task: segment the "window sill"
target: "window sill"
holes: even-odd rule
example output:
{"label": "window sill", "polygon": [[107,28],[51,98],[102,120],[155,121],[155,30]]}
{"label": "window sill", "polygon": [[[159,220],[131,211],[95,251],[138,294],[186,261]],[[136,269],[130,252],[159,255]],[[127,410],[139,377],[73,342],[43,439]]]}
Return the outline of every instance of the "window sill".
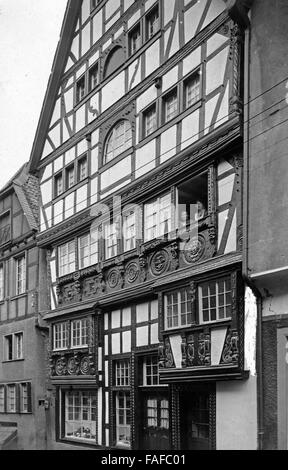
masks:
{"label": "window sill", "polygon": [[220,327],[224,325],[222,324],[229,324],[231,321],[231,317],[223,319],[207,322],[196,323],[185,326],[182,326],[170,328],[165,328],[163,331],[164,334],[174,333],[177,331],[185,331],[189,329],[198,330],[202,330],[208,327]]}
{"label": "window sill", "polygon": [[4,360],[3,359],[2,363],[13,363],[18,362],[16,363],[21,362],[22,362],[26,359],[22,358],[20,359]]}
{"label": "window sill", "polygon": [[15,295],[9,298],[10,302],[11,301],[22,298],[26,297],[28,293],[26,292],[24,293],[20,293],[22,294]]}

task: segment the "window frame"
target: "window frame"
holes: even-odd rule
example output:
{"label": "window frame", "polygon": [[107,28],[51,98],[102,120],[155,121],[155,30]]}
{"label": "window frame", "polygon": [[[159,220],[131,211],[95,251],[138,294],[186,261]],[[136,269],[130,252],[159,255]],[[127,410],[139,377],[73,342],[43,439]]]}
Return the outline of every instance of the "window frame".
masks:
{"label": "window frame", "polygon": [[[16,414],[17,412],[17,391],[16,384],[14,383],[9,383],[11,384],[7,384],[7,392],[6,397],[7,401],[6,408],[6,412],[9,414]],[[13,388],[14,390],[14,406],[12,410],[10,407],[11,403],[10,402],[11,396],[10,398],[9,389]]]}
{"label": "window frame", "polygon": [[[75,106],[76,106],[83,101],[83,100],[87,94],[86,77],[86,73],[83,73],[75,82]],[[81,91],[83,92],[79,93],[81,89],[83,90]],[[83,84],[82,88],[81,85],[81,84]]]}
{"label": "window frame", "polygon": [[[180,109],[179,102],[179,98],[178,87],[177,85],[170,89],[167,93],[165,90],[165,92],[162,96],[162,124],[166,124],[169,123],[179,116],[179,107]],[[166,108],[169,98],[175,96],[176,98],[176,109],[175,114],[173,114],[168,120],[167,115],[167,108]]]}
{"label": "window frame", "polygon": [[[89,326],[89,321],[88,317],[84,317],[76,319],[70,320],[70,349],[76,350],[74,349],[88,348],[89,344],[89,336],[88,332]],[[81,324],[79,329],[80,333],[79,338],[79,344],[75,344],[77,337],[72,336],[75,330],[74,331],[74,326],[79,325],[77,324]],[[83,328],[85,332],[85,335],[83,335]],[[86,342],[84,342],[83,338],[86,338]],[[76,328],[76,333],[78,329],[79,328]],[[84,327],[84,321],[86,325]]]}
{"label": "window frame", "polygon": [[[84,154],[77,159],[77,169],[76,174],[77,172],[76,180],[77,178],[77,183],[79,183],[83,181],[87,178],[88,178],[89,174],[88,161],[88,156],[86,152],[85,154]],[[84,177],[82,179],[81,176],[81,169],[80,167],[83,162],[85,162],[86,168],[86,172]]]}
{"label": "window frame", "polygon": [[0,386],[0,414],[4,414],[6,411],[6,385],[1,383]]}
{"label": "window frame", "polygon": [[[156,4],[151,7],[149,11],[145,14],[145,42],[147,42],[151,40],[161,29],[161,20],[159,2],[156,3]],[[151,33],[149,33],[149,23],[150,19],[157,10],[158,17],[157,19],[158,25],[157,29]]]}
{"label": "window frame", "polygon": [[[174,225],[173,214],[173,204],[171,190],[161,194],[145,202],[144,201],[143,214],[143,239],[144,243],[160,238],[162,238],[173,230]],[[170,198],[170,218],[164,220],[168,221],[168,232],[161,233],[160,228],[163,221],[161,221],[161,212],[164,208],[161,208],[161,200],[169,196]],[[147,215],[148,205],[153,205],[156,201],[157,207],[157,212],[149,215],[150,216],[156,214],[156,225],[150,226],[152,227],[147,226]],[[151,238],[146,235],[147,230],[151,230],[155,227],[156,232],[155,236]],[[170,228],[169,225],[169,220],[170,222]]]}
{"label": "window frame", "polygon": [[4,263],[0,263],[0,303],[4,301],[5,299],[5,272]]}
{"label": "window frame", "polygon": [[[64,193],[65,191],[65,184],[63,176],[63,172],[62,170],[55,174],[54,175],[54,199],[58,197]],[[58,188],[58,181],[61,181],[62,191],[61,189],[61,193]]]}
{"label": "window frame", "polygon": [[[97,408],[98,398],[98,391],[94,389],[91,389],[79,386],[79,388],[71,390],[65,387],[59,390],[59,404],[58,406],[60,418],[60,429],[59,436],[61,440],[77,443],[81,443],[80,442],[92,445],[98,445],[98,412]],[[95,438],[91,439],[80,436],[72,436],[67,435],[67,421],[79,423],[76,426],[84,429],[83,422],[95,423]],[[67,419],[67,414],[69,418],[69,409],[68,396],[69,394],[74,395],[72,407],[72,416],[75,416],[75,408],[76,410],[75,399],[77,394],[80,399],[80,409],[78,415],[82,419]],[[84,401],[85,395],[89,396],[88,411],[88,416],[90,415],[91,419],[83,419],[84,412],[87,413],[87,406],[84,405]],[[94,399],[94,407],[91,405]],[[94,419],[92,419],[94,415]]]}
{"label": "window frame", "polygon": [[[98,228],[96,229],[88,232],[84,234],[77,237],[78,262],[78,269],[81,270],[86,268],[87,267],[95,265],[99,263],[99,254],[100,256],[99,250],[100,246],[98,233]],[[81,257],[81,249],[83,249],[84,248],[79,245],[81,244],[81,240],[85,238],[86,237],[88,237],[87,247],[88,249],[88,256]],[[97,242],[91,243],[91,238],[93,234],[97,234],[96,241]],[[82,266],[83,259],[86,259],[84,258],[88,258],[88,264],[83,264]],[[96,256],[96,262],[92,262],[91,260],[92,256]],[[95,251],[91,251],[91,247],[94,246],[95,244],[96,249]]]}
{"label": "window frame", "polygon": [[[198,316],[199,325],[206,325],[228,321],[232,319],[232,304],[233,288],[231,284],[231,275],[221,276],[216,278],[210,279],[206,281],[204,280],[197,283],[197,294],[198,300],[197,304]],[[210,310],[215,308],[210,306],[210,297],[214,297],[214,295],[210,296],[210,293],[207,298],[209,299],[208,304],[209,320],[204,321],[203,316],[203,296],[201,292],[202,286],[207,285],[210,292],[210,284],[215,283],[215,306],[216,316],[215,320],[211,320],[211,314]],[[223,306],[219,306],[219,296],[223,294],[226,302],[226,295],[230,293],[230,304],[223,303]],[[224,307],[224,311],[226,315],[226,307],[230,305],[230,316],[224,316],[223,318],[219,318],[219,309]],[[224,281],[224,291],[219,293],[219,283]],[[226,282],[229,281],[230,286],[230,290],[226,290]]]}
{"label": "window frame", "polygon": [[[58,245],[57,250],[57,263],[58,277],[60,278],[70,274],[76,271],[77,269],[77,257],[76,252],[77,254],[76,248],[77,244],[75,238],[72,239],[60,245]],[[69,253],[71,256],[72,250],[70,254],[69,252],[69,245],[73,243],[74,245],[74,261],[69,262]],[[61,255],[61,249],[65,247],[66,246],[67,251],[66,255]],[[67,257],[67,263],[62,265],[61,266],[61,261],[64,257],[65,256]],[[64,266],[68,266],[68,270],[67,272],[63,272]],[[74,269],[70,270],[69,265],[73,265],[74,262]]]}
{"label": "window frame", "polygon": [[[54,323],[52,326],[52,335],[53,341],[52,345],[53,347],[53,351],[60,351],[68,349],[69,345],[69,322],[67,321],[61,321]],[[56,337],[57,333],[56,334],[56,329],[59,325],[60,327],[60,339],[59,337],[60,346],[56,348],[56,341],[57,341]],[[65,341],[66,345],[65,347],[64,343]]]}
{"label": "window frame", "polygon": [[[24,295],[27,291],[27,268],[26,257],[26,253],[23,253],[14,258],[15,272],[15,296],[17,296]],[[20,288],[19,285],[19,279],[18,277],[19,273],[20,265],[19,263],[24,260],[22,268],[22,276],[20,280]]]}
{"label": "window frame", "polygon": [[[127,152],[133,147],[133,130],[132,125],[129,119],[120,119],[112,125],[107,134],[105,140],[104,144],[104,148],[102,160],[102,166],[107,165],[119,158],[119,156],[123,155]],[[115,148],[115,143],[119,138],[119,134],[117,137],[117,131],[121,124],[125,125],[124,126],[124,130],[123,134],[124,136],[124,140],[122,144]],[[109,143],[114,139],[113,147],[112,145],[113,150],[108,152]],[[129,123],[129,128],[125,128],[126,123]],[[112,158],[107,158],[112,152]],[[127,133],[129,137],[131,138],[126,138]],[[119,147],[122,150],[118,151]]]}
{"label": "window frame", "polygon": [[[22,361],[24,358],[24,332],[22,331],[17,331],[3,336],[3,345],[4,355],[3,362],[7,362]],[[18,356],[16,339],[17,335],[21,338],[21,353],[20,357]],[[10,349],[10,345],[8,345],[8,341],[11,337],[11,347]],[[11,360],[9,357],[11,351]]]}
{"label": "window frame", "polygon": [[[10,241],[11,239],[11,211],[9,208],[8,210],[4,210],[1,214],[0,212],[0,246],[4,245]],[[4,235],[5,232],[4,229],[6,230],[7,228],[8,227],[9,234],[8,235],[7,240],[3,241],[2,243],[1,238],[2,230]],[[9,223],[5,225],[1,228],[1,220],[4,220],[7,216],[9,220]]]}
{"label": "window frame", "polygon": [[112,361],[114,362],[113,367],[113,383],[114,387],[121,388],[126,388],[131,386],[131,362],[129,358],[122,358],[124,359],[119,359]]}
{"label": "window frame", "polygon": [[[203,97],[203,86],[202,82],[203,82],[202,78],[203,74],[203,68],[201,63],[197,68],[188,73],[182,80],[183,86],[183,111],[185,111],[191,108],[197,104],[198,103],[202,101]],[[198,74],[199,78],[199,95],[198,99],[197,99],[189,105],[187,104],[186,99],[186,95],[187,85],[193,78],[193,77]]]}
{"label": "window frame", "polygon": [[[122,235],[123,249],[123,253],[126,253],[133,250],[137,247],[137,240],[139,231],[139,227],[137,231],[137,221],[139,225],[139,218],[135,209],[130,211],[123,211],[122,216]],[[127,222],[132,215],[134,218],[134,224],[128,225],[127,226]],[[134,225],[134,235],[130,236],[131,237],[128,236],[130,232],[128,234],[128,232]],[[132,239],[133,241],[133,246],[132,248],[127,246],[127,244],[131,242]]]}
{"label": "window frame", "polygon": [[[168,291],[164,293],[164,327],[165,331],[178,330],[184,328],[190,327],[194,324],[193,317],[193,310],[192,301],[188,286],[184,286],[179,288]],[[172,315],[170,319],[173,322],[173,318],[177,318],[177,325],[173,324],[172,326],[168,326],[168,299],[167,301],[168,296],[172,296],[172,300],[174,294],[177,294],[177,303],[172,303],[170,304],[172,312]],[[183,303],[181,296],[181,291],[185,292],[186,298],[184,302],[186,304],[186,308],[185,312],[182,312],[181,306]],[[185,323],[182,324],[181,316],[185,315],[186,319]],[[175,316],[174,305],[177,305],[177,312]],[[187,303],[190,307],[190,312],[187,308]]]}
{"label": "window frame", "polygon": [[[160,385],[159,380],[159,375],[158,356],[155,354],[149,354],[151,355],[144,356],[142,359],[142,386],[145,387],[157,387]],[[151,377],[151,384],[147,383],[147,376]],[[147,367],[150,367],[151,371],[151,375],[147,373]],[[154,374],[154,369],[155,365],[157,368],[157,375]],[[156,380],[156,383],[152,383]],[[154,362],[152,361],[156,361],[156,363]],[[149,361],[150,363],[147,362]]]}
{"label": "window frame", "polygon": [[[143,45],[143,36],[142,25],[142,21],[140,20],[133,25],[128,32],[128,56],[130,57],[137,53],[141,48]],[[132,40],[133,33],[137,30],[139,30],[139,36],[138,40],[140,43],[140,45],[136,48],[138,49],[132,50],[131,44]]]}
{"label": "window frame", "polygon": [[[147,106],[143,111],[142,109],[142,140],[150,137],[156,132],[159,127],[158,118],[158,100],[155,100]],[[149,113],[153,108],[155,111],[155,124],[151,131],[152,132],[147,133],[147,123],[146,121]]]}

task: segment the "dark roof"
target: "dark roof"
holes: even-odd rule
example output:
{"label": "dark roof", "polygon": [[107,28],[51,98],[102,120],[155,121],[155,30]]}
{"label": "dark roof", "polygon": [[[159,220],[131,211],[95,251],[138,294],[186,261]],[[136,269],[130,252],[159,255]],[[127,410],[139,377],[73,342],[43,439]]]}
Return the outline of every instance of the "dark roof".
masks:
{"label": "dark roof", "polygon": [[31,230],[38,231],[39,215],[39,183],[37,177],[29,173],[29,164],[25,163],[15,174],[8,182],[0,191],[0,199],[4,194],[4,193],[10,189],[15,191],[28,223]]}
{"label": "dark roof", "polygon": [[73,38],[82,3],[82,0],[68,0],[60,35],[60,37],[54,59],[41,112],[32,148],[30,159],[32,172],[36,168],[40,158],[41,158],[47,134],[54,109],[57,96],[63,73],[64,73]]}

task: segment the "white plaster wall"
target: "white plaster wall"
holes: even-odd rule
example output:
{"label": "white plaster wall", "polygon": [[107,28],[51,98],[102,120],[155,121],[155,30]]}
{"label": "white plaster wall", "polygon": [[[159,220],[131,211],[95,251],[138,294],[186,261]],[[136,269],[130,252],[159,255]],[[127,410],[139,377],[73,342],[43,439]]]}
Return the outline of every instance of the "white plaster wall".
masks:
{"label": "white plaster wall", "polygon": [[216,450],[257,450],[257,382],[256,377],[251,377],[247,380],[242,381],[216,382]]}

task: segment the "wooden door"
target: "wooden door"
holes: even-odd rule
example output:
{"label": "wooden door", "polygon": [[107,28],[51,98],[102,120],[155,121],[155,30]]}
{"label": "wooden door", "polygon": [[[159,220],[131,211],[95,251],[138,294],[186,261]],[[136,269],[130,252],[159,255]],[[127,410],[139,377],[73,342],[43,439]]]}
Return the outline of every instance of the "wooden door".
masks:
{"label": "wooden door", "polygon": [[170,449],[169,420],[169,406],[168,393],[147,392],[142,395],[141,405],[142,407],[142,418],[139,436],[140,448],[144,450],[166,450]]}

